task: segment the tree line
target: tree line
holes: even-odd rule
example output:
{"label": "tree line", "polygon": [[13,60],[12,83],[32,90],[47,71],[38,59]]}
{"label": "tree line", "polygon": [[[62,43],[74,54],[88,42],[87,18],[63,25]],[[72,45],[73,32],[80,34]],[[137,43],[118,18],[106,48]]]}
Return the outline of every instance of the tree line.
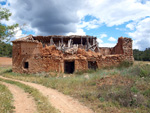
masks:
{"label": "tree line", "polygon": [[5,57],[3,56],[8,57],[12,57],[12,45],[8,43],[8,44],[1,41],[0,42],[0,57]]}
{"label": "tree line", "polygon": [[141,50],[135,49],[133,51],[134,59],[140,61],[150,61],[150,48],[146,48],[144,51],[139,51]]}

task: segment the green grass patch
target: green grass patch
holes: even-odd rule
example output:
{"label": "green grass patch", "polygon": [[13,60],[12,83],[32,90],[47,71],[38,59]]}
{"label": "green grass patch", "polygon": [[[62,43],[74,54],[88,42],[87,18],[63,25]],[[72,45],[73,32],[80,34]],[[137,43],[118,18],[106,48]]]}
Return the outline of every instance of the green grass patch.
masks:
{"label": "green grass patch", "polygon": [[28,93],[32,96],[33,96],[36,103],[38,112],[41,113],[58,113],[58,109],[57,111],[54,107],[52,107],[48,101],[48,99],[41,94],[37,89],[33,88],[30,87],[26,85],[19,82],[16,82],[16,81],[1,79],[0,77],[0,81],[1,81],[12,84],[16,85],[21,88],[25,90],[24,91]]}
{"label": "green grass patch", "polygon": [[14,106],[13,105],[13,97],[11,93],[6,86],[5,86],[1,84],[0,85],[0,113],[13,113]]}

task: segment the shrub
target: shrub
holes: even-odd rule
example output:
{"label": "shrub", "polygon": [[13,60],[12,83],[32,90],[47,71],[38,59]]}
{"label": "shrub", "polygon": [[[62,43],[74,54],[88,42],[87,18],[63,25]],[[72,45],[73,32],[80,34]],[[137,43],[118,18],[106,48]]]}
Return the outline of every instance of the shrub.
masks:
{"label": "shrub", "polygon": [[150,97],[150,89],[149,89],[145,91],[144,91],[143,95],[149,97]]}
{"label": "shrub", "polygon": [[118,86],[119,87],[115,86],[114,87],[112,86],[103,86],[102,89],[99,94],[98,97],[100,101],[107,100],[107,101],[111,101],[115,104],[117,101],[121,106],[128,107],[137,107],[142,105],[146,105],[146,100],[144,96],[142,94],[138,93],[138,89],[134,86],[130,85],[126,86],[122,86],[120,87]]}
{"label": "shrub", "polygon": [[148,65],[144,65],[140,67],[140,77],[150,77],[150,65],[146,64]]}
{"label": "shrub", "polygon": [[132,87],[131,88],[131,92],[136,93],[138,93],[138,89],[134,86]]}
{"label": "shrub", "polygon": [[102,102],[106,101],[105,100],[103,97],[101,97],[98,99]]}
{"label": "shrub", "polygon": [[120,68],[129,67],[133,65],[133,62],[126,61],[122,61],[119,65],[118,68]]}

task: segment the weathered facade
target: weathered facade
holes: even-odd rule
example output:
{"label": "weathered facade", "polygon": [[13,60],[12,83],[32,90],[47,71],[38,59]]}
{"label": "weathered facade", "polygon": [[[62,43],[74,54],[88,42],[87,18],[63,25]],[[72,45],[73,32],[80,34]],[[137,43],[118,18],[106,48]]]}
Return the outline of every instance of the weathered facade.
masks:
{"label": "weathered facade", "polygon": [[126,38],[120,37],[116,46],[112,48],[98,47],[97,38],[92,36],[78,36],[74,35],[70,36],[55,36],[57,35],[49,36],[35,36],[29,35],[29,36],[22,38],[13,41],[13,55],[12,60],[13,68],[13,72],[22,73],[28,73],[47,72],[52,71],[61,72],[72,73],[76,71],[86,70],[90,68],[94,69],[99,68],[110,66],[115,66],[124,61],[134,62],[132,47],[132,41],[130,38]]}

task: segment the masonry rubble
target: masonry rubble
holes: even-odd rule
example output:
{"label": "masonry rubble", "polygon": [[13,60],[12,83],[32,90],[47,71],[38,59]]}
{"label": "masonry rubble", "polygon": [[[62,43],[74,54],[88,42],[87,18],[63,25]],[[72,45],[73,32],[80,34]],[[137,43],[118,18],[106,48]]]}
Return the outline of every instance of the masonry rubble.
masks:
{"label": "masonry rubble", "polygon": [[79,71],[91,69],[101,68],[111,66],[116,66],[120,64],[121,62],[125,61],[132,62],[134,61],[132,47],[132,39],[128,38],[124,38],[122,37],[118,38],[118,42],[115,47],[109,48],[103,47],[99,47],[98,45],[97,38],[92,36],[80,36],[76,35],[66,36],[60,36],[56,35],[48,36],[34,36],[31,35],[12,41],[13,43],[13,57],[12,55],[13,72],[22,73],[27,73],[48,72],[50,71],[72,73],[75,71]]}

